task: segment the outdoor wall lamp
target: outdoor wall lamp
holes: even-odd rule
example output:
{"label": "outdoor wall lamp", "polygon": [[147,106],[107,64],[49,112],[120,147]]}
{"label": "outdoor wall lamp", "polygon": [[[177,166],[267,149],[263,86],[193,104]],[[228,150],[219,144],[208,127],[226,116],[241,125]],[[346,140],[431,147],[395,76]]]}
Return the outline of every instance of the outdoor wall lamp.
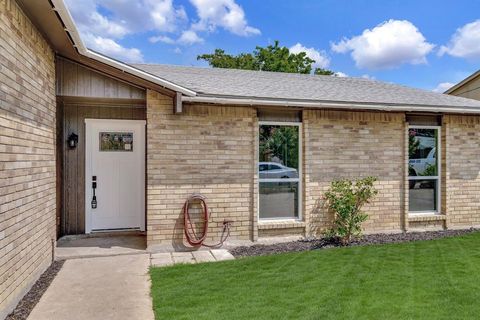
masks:
{"label": "outdoor wall lamp", "polygon": [[78,143],[78,135],[74,133],[71,133],[68,137],[67,141],[70,149],[75,149]]}

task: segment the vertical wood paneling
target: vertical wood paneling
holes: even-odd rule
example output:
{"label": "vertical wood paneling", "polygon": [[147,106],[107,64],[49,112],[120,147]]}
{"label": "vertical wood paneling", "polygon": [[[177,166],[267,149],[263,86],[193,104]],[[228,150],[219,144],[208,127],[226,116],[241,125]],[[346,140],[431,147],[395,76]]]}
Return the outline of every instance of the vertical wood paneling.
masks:
{"label": "vertical wood paneling", "polygon": [[[96,119],[113,119],[146,120],[146,108],[125,106],[121,107],[109,106],[97,106],[82,104],[70,104],[64,104],[63,117],[63,153],[63,166],[64,170],[63,191],[64,198],[61,229],[62,235],[75,234],[81,234],[85,232],[85,145],[85,119],[89,118]],[[68,136],[72,132],[76,133],[79,137],[78,145],[76,149],[70,150],[66,143]]]}
{"label": "vertical wood paneling", "polygon": [[63,139],[65,143],[63,143],[64,159],[64,211],[63,228],[64,226],[63,234],[75,234],[77,222],[76,216],[77,198],[76,187],[77,179],[77,160],[78,148],[73,150],[69,149],[66,143],[68,137],[72,132],[77,134],[78,130],[77,125],[78,109],[77,106],[65,106],[64,111],[64,132]]}
{"label": "vertical wood paneling", "polygon": [[62,221],[63,195],[62,180],[63,182],[63,140],[64,142],[63,135],[64,135],[63,128],[63,103],[57,101],[56,118],[56,228],[57,238],[61,235],[62,229],[61,223]]}
{"label": "vertical wood paneling", "polygon": [[145,90],[140,88],[107,76],[84,66],[61,57],[57,57],[57,75],[56,90],[58,96],[101,98],[130,99],[145,99]]}

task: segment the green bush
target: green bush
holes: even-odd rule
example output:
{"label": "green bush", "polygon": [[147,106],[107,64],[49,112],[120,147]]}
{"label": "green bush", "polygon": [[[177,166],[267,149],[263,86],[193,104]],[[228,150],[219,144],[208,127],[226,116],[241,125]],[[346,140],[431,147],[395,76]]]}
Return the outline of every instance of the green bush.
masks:
{"label": "green bush", "polygon": [[357,236],[361,234],[361,223],[368,219],[368,215],[360,210],[363,205],[370,202],[378,192],[374,187],[374,183],[377,179],[374,177],[368,177],[354,181],[348,180],[347,179],[332,181],[331,186],[324,196],[328,207],[334,214],[333,226],[326,234],[331,237],[338,237],[344,245],[349,244],[353,236]]}

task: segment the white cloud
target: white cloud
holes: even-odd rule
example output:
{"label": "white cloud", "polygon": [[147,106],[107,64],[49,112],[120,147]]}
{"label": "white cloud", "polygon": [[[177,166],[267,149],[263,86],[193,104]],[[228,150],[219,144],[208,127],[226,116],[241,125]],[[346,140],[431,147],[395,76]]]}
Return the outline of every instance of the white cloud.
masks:
{"label": "white cloud", "polygon": [[436,88],[435,88],[431,91],[442,93],[444,92],[455,85],[455,83],[447,82],[441,82],[443,83],[439,83]]}
{"label": "white cloud", "polygon": [[172,0],[146,0],[146,7],[149,7],[150,11],[150,16],[152,20],[154,26],[156,31],[172,32],[176,30],[178,26],[179,21],[183,21],[188,19],[187,15],[183,7],[174,8]]}
{"label": "white cloud", "polygon": [[199,18],[198,22],[192,25],[193,29],[197,31],[214,31],[217,27],[221,27],[237,35],[243,36],[256,35],[261,34],[260,30],[248,25],[243,8],[237,4],[234,0],[189,0],[196,9]]}
{"label": "white cloud", "polygon": [[364,74],[360,77],[362,78],[371,80],[375,80],[376,78],[373,76],[371,76],[367,74]]}
{"label": "white cloud", "polygon": [[330,65],[330,60],[327,56],[325,52],[326,51],[319,51],[312,47],[308,48],[299,43],[297,43],[289,49],[290,51],[291,52],[297,54],[301,52],[305,52],[308,57],[314,60],[315,60],[314,67],[322,68],[326,68]]}
{"label": "white cloud", "polygon": [[177,42],[173,39],[167,36],[159,35],[161,36],[155,36],[148,38],[149,42],[154,43],[161,42],[169,44],[173,44]]}
{"label": "white cloud", "polygon": [[124,26],[118,23],[111,21],[97,12],[91,12],[89,19],[91,20],[90,31],[97,34],[103,34],[109,36],[115,37],[116,38],[120,38],[124,36],[129,33],[128,29]]}
{"label": "white cloud", "polygon": [[73,16],[78,28],[81,33],[89,33],[105,37],[121,38],[122,37],[129,33],[129,31],[124,23],[113,21],[97,12],[97,4],[95,0],[87,0],[81,1],[67,0],[69,10]]}
{"label": "white cloud", "polygon": [[205,40],[200,37],[199,37],[195,31],[189,30],[187,30],[183,32],[177,41],[178,43],[186,45],[190,45],[198,43],[203,43],[204,41]]}
{"label": "white cloud", "polygon": [[191,30],[186,30],[181,33],[181,34],[178,39],[174,39],[170,37],[161,35],[159,36],[150,37],[149,40],[152,43],[162,42],[168,44],[169,44],[191,45],[204,42],[204,39],[199,36],[198,35],[195,31]]}
{"label": "white cloud", "polygon": [[121,45],[121,40],[126,36],[153,31],[157,34],[147,39],[152,43],[161,42],[172,45],[190,45],[203,43],[204,39],[197,33],[200,31],[214,31],[218,26],[238,35],[245,36],[256,34],[261,34],[259,30],[248,25],[243,9],[233,0],[190,0],[198,12],[198,21],[191,22],[183,6],[176,5],[173,0],[72,0],[65,0],[68,8],[87,47],[118,59],[133,62],[143,61],[142,52],[136,48],[127,48]]}
{"label": "white cloud", "polygon": [[[87,46],[95,50],[118,59],[133,62],[144,61],[141,51],[136,48],[125,48],[118,42],[125,36],[147,31],[166,32],[174,32],[187,24],[188,20],[187,14],[182,6],[174,6],[173,0],[140,0],[136,1],[120,0],[67,0],[66,2],[81,35]],[[148,40],[154,43],[160,41],[174,44],[174,40],[163,34],[156,37],[152,37]]]}
{"label": "white cloud", "polygon": [[334,76],[342,78],[343,77],[348,77],[348,74],[341,72],[336,72],[335,71]]}
{"label": "white cloud", "polygon": [[104,54],[126,62],[136,63],[143,62],[143,56],[140,50],[135,48],[126,48],[122,46],[112,39],[95,36],[91,34],[88,34],[83,37],[83,39],[88,47]]}
{"label": "white cloud", "polygon": [[469,23],[458,29],[457,29],[455,33],[451,38],[448,45],[441,47],[438,53],[440,55],[448,54],[452,56],[470,59],[480,59],[480,20],[476,20],[476,21]]}
{"label": "white cloud", "polygon": [[427,42],[425,38],[415,25],[408,21],[404,20],[389,20],[371,29],[364,30],[362,34],[349,39],[345,38],[337,43],[332,43],[331,47],[334,52],[341,53],[350,52],[358,68],[377,69],[387,69],[397,67],[405,63],[414,64],[422,64],[427,62],[426,57],[433,49],[434,45]]}
{"label": "white cloud", "polygon": [[[126,35],[138,32],[152,31],[163,32],[173,32],[188,22],[187,14],[182,6],[175,7],[172,0],[140,0],[136,1],[116,0],[66,0],[68,7],[73,16],[79,30],[83,33],[89,32],[98,36],[107,37],[118,39]],[[107,13],[101,14],[99,9],[104,9]]]}

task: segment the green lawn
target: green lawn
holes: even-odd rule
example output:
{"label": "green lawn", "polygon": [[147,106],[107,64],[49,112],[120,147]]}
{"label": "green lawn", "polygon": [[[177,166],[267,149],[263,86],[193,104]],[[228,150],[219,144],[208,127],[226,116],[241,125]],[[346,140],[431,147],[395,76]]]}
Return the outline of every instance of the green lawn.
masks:
{"label": "green lawn", "polygon": [[462,237],[411,243],[377,246],[342,248],[260,257],[246,258],[232,261],[151,269],[153,301],[156,319],[476,319],[480,318],[480,233],[474,233]]}

